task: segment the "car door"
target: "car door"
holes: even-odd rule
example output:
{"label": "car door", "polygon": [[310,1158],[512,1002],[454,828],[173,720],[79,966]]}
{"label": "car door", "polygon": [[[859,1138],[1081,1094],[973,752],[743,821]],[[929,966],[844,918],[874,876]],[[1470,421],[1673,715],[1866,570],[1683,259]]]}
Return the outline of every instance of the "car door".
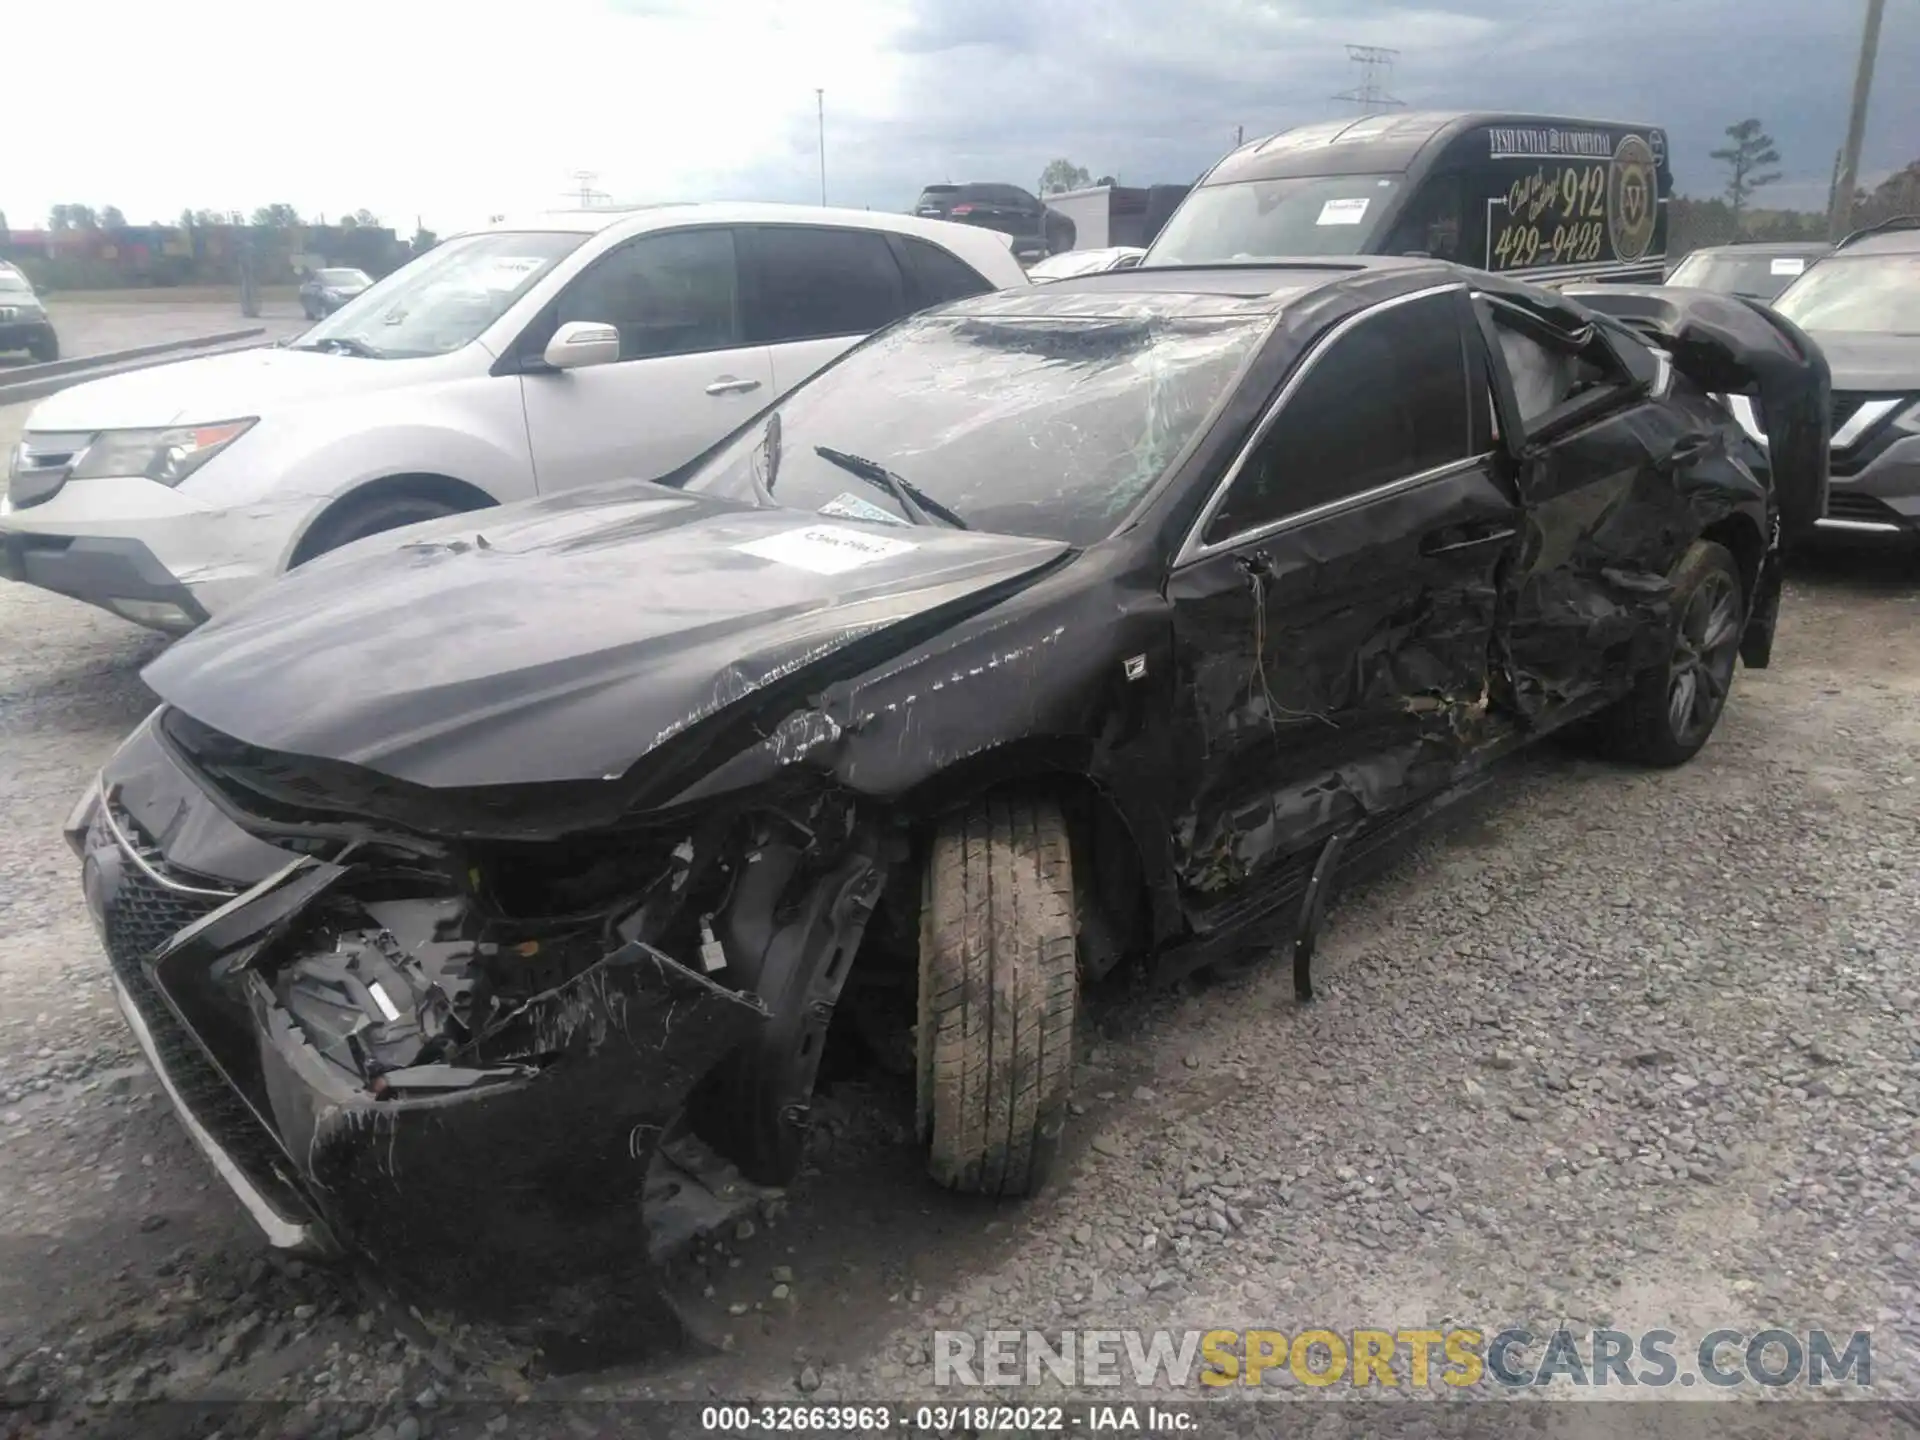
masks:
{"label": "car door", "polygon": [[1700,463],[1725,442],[1714,426],[1690,422],[1684,411],[1656,399],[1658,370],[1646,351],[1647,371],[1633,367],[1606,330],[1587,321],[1584,312],[1534,308],[1483,294],[1474,302],[1488,346],[1500,426],[1525,508],[1524,536],[1506,580],[1501,636],[1504,701],[1521,716],[1541,724],[1623,690],[1639,669],[1664,657],[1666,576],[1699,527],[1673,479],[1676,467]]}
{"label": "car door", "polygon": [[745,332],[750,340],[769,347],[774,392],[782,395],[866,336],[910,312],[906,279],[884,231],[846,227],[786,225],[746,225],[738,228],[742,252]]}
{"label": "car door", "polygon": [[1187,540],[1168,582],[1183,707],[1181,744],[1193,760],[1193,809],[1173,839],[1191,907],[1202,912],[1256,895],[1275,870],[1334,833],[1360,830],[1453,779],[1490,731],[1487,701],[1500,569],[1517,536],[1517,503],[1492,452],[1484,364],[1465,287],[1456,284],[1383,303],[1336,326],[1296,368]]}
{"label": "car door", "polygon": [[[764,406],[774,393],[773,365],[766,346],[744,339],[735,234],[725,226],[650,232],[611,249],[569,282],[517,346],[521,393],[538,487],[544,493],[615,478],[657,479],[693,458]],[[620,335],[619,358],[611,363],[561,371],[545,368],[538,358],[557,326],[575,320],[613,325]]]}

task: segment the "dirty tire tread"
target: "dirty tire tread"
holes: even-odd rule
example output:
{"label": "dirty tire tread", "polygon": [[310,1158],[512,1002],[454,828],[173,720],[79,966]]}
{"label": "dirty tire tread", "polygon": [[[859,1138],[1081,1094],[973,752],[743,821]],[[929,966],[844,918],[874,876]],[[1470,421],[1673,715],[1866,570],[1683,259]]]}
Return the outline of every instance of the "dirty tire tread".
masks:
{"label": "dirty tire tread", "polygon": [[[1699,744],[1688,746],[1675,739],[1668,717],[1669,680],[1665,664],[1642,673],[1629,693],[1597,716],[1593,738],[1600,752],[1611,759],[1660,768],[1676,767],[1694,757],[1718,727],[1718,719]],[[1723,569],[1732,579],[1743,616],[1747,599],[1738,566],[1729,550],[1713,541],[1696,540],[1672,571],[1676,616],[1702,577],[1715,568]]]}
{"label": "dirty tire tread", "polygon": [[941,829],[934,839],[923,890],[919,1042],[919,1122],[934,1179],[958,1191],[1007,1196],[1029,1194],[1042,1183],[1065,1118],[1071,1077],[1072,1031],[1077,986],[1071,863],[1064,823],[1051,802],[999,796],[979,803]]}

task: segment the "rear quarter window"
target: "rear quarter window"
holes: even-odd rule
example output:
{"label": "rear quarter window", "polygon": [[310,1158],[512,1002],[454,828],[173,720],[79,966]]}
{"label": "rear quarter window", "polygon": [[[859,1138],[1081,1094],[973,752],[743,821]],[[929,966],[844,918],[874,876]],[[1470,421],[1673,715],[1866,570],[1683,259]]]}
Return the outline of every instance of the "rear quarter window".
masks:
{"label": "rear quarter window", "polygon": [[909,278],[917,292],[918,305],[923,309],[991,291],[997,287],[969,265],[938,245],[913,237],[895,237]]}

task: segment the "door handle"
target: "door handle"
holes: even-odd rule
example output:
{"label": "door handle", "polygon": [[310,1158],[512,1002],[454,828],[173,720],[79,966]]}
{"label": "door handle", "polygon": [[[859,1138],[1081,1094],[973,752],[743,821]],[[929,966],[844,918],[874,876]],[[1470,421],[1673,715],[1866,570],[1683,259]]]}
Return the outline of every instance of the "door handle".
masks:
{"label": "door handle", "polygon": [[1420,544],[1420,553],[1425,556],[1455,553],[1508,540],[1518,533],[1515,526],[1504,525],[1491,527],[1450,527],[1430,532]]}
{"label": "door handle", "polygon": [[1704,458],[1714,451],[1719,441],[1714,435],[1696,433],[1682,437],[1671,452],[1661,461],[1660,468],[1668,470],[1676,470],[1692,464]]}
{"label": "door handle", "polygon": [[722,376],[705,387],[705,393],[712,397],[750,392],[760,387],[761,381],[750,378],[743,379],[730,376]]}

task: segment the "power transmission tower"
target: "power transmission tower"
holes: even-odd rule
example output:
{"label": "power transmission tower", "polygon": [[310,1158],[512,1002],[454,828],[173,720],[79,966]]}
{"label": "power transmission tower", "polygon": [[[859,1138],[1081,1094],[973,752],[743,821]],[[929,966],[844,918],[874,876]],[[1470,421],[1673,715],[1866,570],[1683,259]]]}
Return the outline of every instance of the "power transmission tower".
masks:
{"label": "power transmission tower", "polygon": [[576,199],[580,208],[587,209],[610,198],[606,192],[594,188],[592,182],[598,179],[598,173],[586,170],[574,170],[568,175],[578,189],[569,192],[569,198]]}
{"label": "power transmission tower", "polygon": [[1359,68],[1359,80],[1356,87],[1331,97],[1336,100],[1357,104],[1363,115],[1374,114],[1384,109],[1404,106],[1405,102],[1387,92],[1386,85],[1400,52],[1389,48],[1347,44],[1348,59]]}

